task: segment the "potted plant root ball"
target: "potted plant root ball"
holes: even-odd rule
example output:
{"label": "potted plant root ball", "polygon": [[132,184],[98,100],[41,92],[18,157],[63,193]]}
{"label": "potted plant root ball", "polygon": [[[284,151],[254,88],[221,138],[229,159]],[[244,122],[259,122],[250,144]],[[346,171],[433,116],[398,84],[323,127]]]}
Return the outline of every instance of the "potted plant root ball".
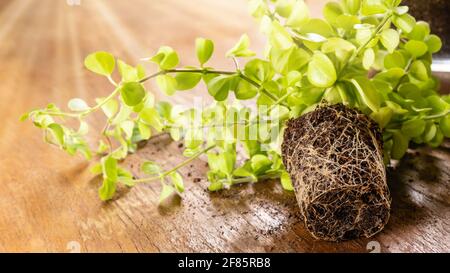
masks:
{"label": "potted plant root ball", "polygon": [[375,122],[357,110],[348,108],[341,104],[331,106],[322,106],[318,109],[303,116],[289,121],[284,136],[282,147],[283,161],[292,179],[298,201],[307,229],[317,238],[333,241],[337,241],[361,237],[370,237],[381,230],[389,219],[391,201],[386,179],[385,167],[383,161],[383,152],[381,131]]}
{"label": "potted plant root ball", "polygon": [[[261,58],[251,48],[249,38],[245,33],[226,55],[235,66],[234,70],[214,69],[208,63],[214,51],[214,43],[205,37],[195,40],[195,54],[199,62],[192,65],[180,67],[178,53],[172,48],[164,45],[151,57],[142,60],[154,63],[154,71],[147,73],[141,65],[126,64],[107,52],[94,52],[84,60],[87,69],[106,78],[113,86],[110,95],[96,100],[96,104],[91,106],[78,97],[68,102],[68,112],[52,104],[25,114],[22,119],[31,119],[38,128],[44,130],[45,140],[72,154],[80,153],[88,159],[99,158],[91,170],[104,178],[98,193],[102,201],[114,198],[118,185],[129,187],[157,181],[161,183],[161,202],[173,194],[182,194],[185,189],[181,169],[197,158],[204,157],[208,162],[208,191],[221,191],[241,183],[254,183],[269,179],[279,179],[284,190],[295,192],[305,226],[315,238],[332,241],[338,241],[362,237],[370,237],[383,229],[389,219],[391,199],[386,181],[385,165],[404,156],[411,142],[437,148],[450,134],[450,97],[438,94],[439,81],[430,73],[434,54],[438,53],[442,45],[441,39],[423,23],[417,22],[399,0],[372,0],[328,2],[323,9],[324,18],[312,18],[304,0],[251,0],[250,12],[261,25],[261,31],[269,37]],[[185,160],[170,168],[157,165],[158,157],[142,162],[139,178],[133,176],[124,159],[138,148],[138,144],[160,133],[166,133],[175,141],[183,141]],[[166,101],[155,101],[155,95],[143,85],[154,79],[161,92],[168,96],[178,96],[178,92],[193,89],[202,83],[209,103],[206,107],[182,110]],[[85,119],[96,111],[104,111],[105,123],[101,132],[103,139],[94,150],[86,138],[88,124]],[[69,118],[81,123],[79,128],[70,128],[66,122]],[[91,157],[96,152],[100,157]]]}

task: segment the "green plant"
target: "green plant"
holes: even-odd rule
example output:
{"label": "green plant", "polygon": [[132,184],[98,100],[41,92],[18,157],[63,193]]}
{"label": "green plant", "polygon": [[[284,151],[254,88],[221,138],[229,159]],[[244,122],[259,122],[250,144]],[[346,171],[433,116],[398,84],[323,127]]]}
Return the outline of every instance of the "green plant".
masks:
{"label": "green plant", "polygon": [[[196,39],[196,54],[200,64],[178,69],[179,56],[172,48],[164,46],[152,57],[147,59],[158,66],[158,72],[148,75],[141,65],[131,66],[105,52],[95,52],[85,59],[86,68],[109,79],[115,90],[105,98],[98,98],[94,106],[90,106],[80,98],[72,99],[68,104],[69,111],[63,111],[52,103],[43,109],[33,110],[23,116],[22,120],[29,118],[44,131],[44,140],[63,149],[72,155],[78,152],[91,160],[93,152],[102,155],[101,160],[92,167],[93,173],[103,175],[103,184],[99,190],[100,199],[105,200],[113,198],[118,182],[129,186],[154,181],[162,182],[161,201],[174,192],[184,192],[183,180],[178,170],[199,156],[207,154],[210,169],[208,173],[209,190],[215,191],[240,183],[249,183],[278,177],[286,190],[293,190],[289,177],[282,163],[279,145],[285,121],[312,111],[324,101],[332,104],[341,103],[358,109],[375,120],[383,130],[385,163],[403,157],[411,141],[438,147],[445,137],[450,137],[450,96],[439,96],[437,92],[439,83],[431,74],[432,54],[438,52],[442,45],[439,38],[431,33],[427,22],[418,22],[409,14],[407,6],[400,6],[400,0],[345,0],[327,3],[323,11],[324,19],[310,18],[308,7],[302,0],[251,0],[249,4],[251,14],[260,22],[261,30],[269,38],[263,58],[257,58],[249,48],[249,38],[245,34],[227,54],[236,64],[236,71],[220,71],[206,65],[214,50],[213,42],[202,38]],[[184,140],[186,161],[165,171],[153,161],[144,162],[140,168],[148,177],[136,179],[117,162],[136,150],[139,142],[151,138],[154,132],[167,133],[175,140]],[[170,96],[179,91],[192,89],[203,81],[215,102],[203,110],[194,108],[183,110],[166,102],[155,102],[153,94],[144,88],[144,82],[155,79],[162,92]],[[100,109],[106,115],[106,122],[97,148],[92,151],[84,138],[88,131],[87,116]],[[228,102],[231,92],[237,100],[254,102],[263,109],[255,113],[250,107]],[[79,128],[73,129],[64,124],[67,119],[79,120]],[[236,159],[240,147],[244,147],[247,159],[242,162]],[[117,65],[121,78],[117,83],[112,75]],[[248,60],[242,70],[238,65],[237,58]],[[251,132],[258,132],[251,137]]]}

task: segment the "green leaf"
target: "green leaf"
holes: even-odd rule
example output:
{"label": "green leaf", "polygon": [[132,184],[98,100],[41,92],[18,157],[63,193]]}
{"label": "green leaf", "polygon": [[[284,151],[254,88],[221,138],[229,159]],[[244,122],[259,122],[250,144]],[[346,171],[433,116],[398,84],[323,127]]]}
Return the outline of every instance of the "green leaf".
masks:
{"label": "green leaf", "polygon": [[145,96],[145,90],[141,83],[135,82],[127,82],[122,85],[121,90],[121,94],[122,98],[126,105],[130,106],[134,106],[139,104],[140,103],[141,103]]}
{"label": "green leaf", "polygon": [[329,23],[322,19],[314,18],[315,19],[311,19],[305,24],[299,30],[301,34],[306,34],[311,33],[318,34],[326,38],[328,38],[336,35],[333,29],[330,25]]}
{"label": "green leaf", "polygon": [[257,82],[262,83],[268,80],[272,79],[275,73],[272,68],[270,62],[259,59],[253,59],[246,64],[244,70],[245,75],[251,79]]}
{"label": "green leaf", "polygon": [[340,3],[334,2],[328,2],[325,6],[323,10],[323,14],[325,18],[331,25],[335,25],[336,23],[337,18],[344,13],[344,12]]}
{"label": "green leaf", "polygon": [[166,95],[170,96],[174,94],[177,88],[177,82],[175,78],[170,75],[160,75],[156,77],[156,82],[159,87]]}
{"label": "green leaf", "polygon": [[353,30],[355,25],[360,24],[361,22],[358,16],[343,14],[344,15],[340,15],[336,20],[335,26],[348,32],[349,32]]}
{"label": "green leaf", "polygon": [[331,61],[326,55],[318,51],[314,53],[314,54],[308,66],[308,79],[314,86],[326,88],[332,86],[335,82],[337,78],[335,67]]}
{"label": "green leaf", "polygon": [[270,30],[268,35],[270,43],[274,48],[282,50],[287,50],[294,46],[295,45],[291,35],[290,34],[278,21],[272,21],[270,26]]}
{"label": "green leaf", "polygon": [[127,138],[127,139],[131,139],[131,138],[133,135],[134,126],[134,122],[130,120],[125,120],[127,121],[123,121],[120,125],[121,130],[122,129],[125,134]]}
{"label": "green leaf", "polygon": [[425,54],[428,50],[428,48],[426,44],[424,42],[420,41],[410,40],[405,44],[405,48],[410,54],[416,58],[420,57]]}
{"label": "green leaf", "polygon": [[240,80],[236,88],[235,93],[236,98],[240,100],[246,100],[254,98],[258,93],[258,89],[253,85],[249,83],[250,82],[244,80]]}
{"label": "green leaf", "polygon": [[293,187],[291,179],[289,175],[286,171],[283,171],[281,174],[280,178],[281,184],[283,188],[284,189],[288,191],[294,191],[294,187]]}
{"label": "green leaf", "polygon": [[344,0],[342,1],[344,5],[349,13],[354,15],[358,14],[359,11],[361,7],[361,0]]}
{"label": "green leaf", "polygon": [[150,60],[155,63],[158,64],[161,69],[166,70],[171,69],[177,66],[179,62],[179,58],[177,53],[170,47],[166,46],[162,46],[159,50],[156,55],[153,56]]}
{"label": "green leaf", "polygon": [[201,38],[197,38],[195,42],[196,50],[197,57],[202,67],[211,57],[213,53],[214,49],[214,44],[212,40]]}
{"label": "green leaf", "polygon": [[273,47],[270,52],[270,61],[274,69],[278,72],[282,74],[286,74],[294,70],[299,70],[309,62],[310,58],[309,53],[305,50],[296,46],[293,46],[286,50],[283,50]]}
{"label": "green leaf", "polygon": [[375,61],[375,53],[373,49],[371,48],[369,48],[365,50],[363,56],[363,67],[367,70],[369,70],[371,68]]}
{"label": "green leaf", "polygon": [[424,132],[426,124],[427,123],[423,120],[419,119],[415,119],[413,120],[409,120],[403,123],[402,126],[401,130],[403,134],[411,138],[420,136]]}
{"label": "green leaf", "polygon": [[138,122],[138,128],[140,136],[142,140],[148,140],[151,136],[152,135],[151,128],[146,124],[142,122]]}
{"label": "green leaf", "polygon": [[305,4],[303,0],[299,0],[301,1],[296,1],[292,8],[290,15],[286,21],[286,25],[295,28],[301,27],[304,23],[308,21],[310,17],[309,7]]}
{"label": "green leaf", "polygon": [[214,191],[218,191],[222,189],[223,189],[223,183],[218,181],[216,182],[210,182],[212,183],[208,186],[208,190],[214,192]]}
{"label": "green leaf", "polygon": [[430,27],[428,23],[427,22],[419,21],[421,22],[417,22],[412,31],[408,34],[408,38],[412,40],[423,41],[424,41],[425,37],[427,37],[430,33]]}
{"label": "green leaf", "polygon": [[158,174],[158,176],[161,172],[161,170],[158,164],[154,162],[150,161],[145,161],[145,162],[141,164],[141,171],[145,173],[145,174],[152,175]]}
{"label": "green leaf", "polygon": [[161,121],[161,119],[156,109],[152,108],[145,108],[139,113],[139,117],[147,124],[151,126],[156,130],[160,132],[161,130],[162,132],[163,125]]}
{"label": "green leaf", "polygon": [[444,136],[441,130],[439,129],[438,128],[435,136],[433,140],[428,143],[431,147],[435,148],[439,147],[442,143],[444,139]]}
{"label": "green leaf", "polygon": [[[115,99],[111,99],[107,101],[109,102],[104,103],[101,107],[102,110],[106,116],[106,117],[111,118],[117,113],[119,105],[117,100]],[[104,98],[98,98],[100,99],[96,99],[96,101],[98,104],[103,102]]]}
{"label": "green leaf", "polygon": [[432,115],[440,115],[445,113],[449,111],[450,105],[440,97],[436,95],[434,95],[427,97],[427,101],[432,110],[429,114]]}
{"label": "green leaf", "polygon": [[177,172],[173,172],[169,174],[169,178],[170,178],[172,183],[177,191],[177,192],[181,193],[185,190],[182,176]]}
{"label": "green leaf", "polygon": [[404,56],[400,52],[396,51],[392,53],[385,56],[384,61],[384,66],[386,69],[395,68],[402,68],[402,69],[406,67],[406,62]]}
{"label": "green leaf", "polygon": [[163,203],[166,199],[168,199],[174,192],[174,188],[171,186],[164,184],[163,184],[161,192],[159,198],[159,204]]}
{"label": "green leaf", "polygon": [[441,39],[437,36],[433,34],[424,39],[430,53],[436,53],[440,51],[442,47],[442,43]]}
{"label": "green leaf", "polygon": [[400,41],[400,37],[398,32],[392,29],[385,29],[381,34],[381,42],[386,49],[391,53],[398,47]]}
{"label": "green leaf", "polygon": [[374,85],[367,77],[359,76],[351,80],[351,81],[355,87],[363,101],[373,112],[377,112],[379,110],[380,106],[380,98],[378,93],[374,86]]}
{"label": "green leaf", "polygon": [[51,133],[57,144],[62,145],[60,146],[64,145],[65,142],[64,137],[64,131],[61,125],[60,125],[56,123],[52,123],[47,126],[48,129]]}
{"label": "green leaf", "polygon": [[78,111],[80,112],[85,111],[89,109],[89,107],[85,101],[79,98],[73,98],[75,99],[71,99],[68,103],[68,106],[70,110],[74,111]]}
{"label": "green leaf", "polygon": [[93,165],[92,166],[89,170],[92,174],[97,175],[103,174],[102,173],[102,164],[98,162]]}
{"label": "green leaf", "polygon": [[266,156],[261,154],[257,154],[252,157],[251,160],[250,159],[252,169],[256,176],[264,173],[268,170],[269,170],[272,164],[272,161]]}
{"label": "green leaf", "polygon": [[[426,127],[422,136],[423,137],[423,141],[427,143],[432,141],[435,137],[437,132],[437,126],[433,123],[435,122],[427,122],[427,123]],[[442,129],[442,125],[441,128],[442,132],[443,131]]]}
{"label": "green leaf", "polygon": [[404,14],[402,15],[393,17],[393,22],[396,27],[400,29],[404,32],[406,33],[410,33],[413,30],[416,23],[416,22],[415,18],[408,14]]}
{"label": "green leaf", "polygon": [[216,77],[209,81],[207,85],[209,94],[215,98],[215,100],[220,101],[224,101],[228,96],[229,91],[231,87],[231,83],[235,78],[234,74],[233,76],[226,75],[221,75]]}
{"label": "green leaf", "polygon": [[384,13],[386,11],[386,7],[383,4],[381,0],[365,0],[364,2],[363,0],[361,11],[362,15],[369,16],[373,15],[380,14]]}
{"label": "green leaf", "polygon": [[176,89],[179,90],[188,90],[193,88],[199,83],[202,78],[202,74],[200,73],[180,72],[175,75],[176,85]]}
{"label": "green leaf", "polygon": [[428,80],[429,77],[427,68],[425,64],[421,61],[420,60],[416,60],[411,64],[410,71],[411,75],[418,79],[422,81],[424,81]]}
{"label": "green leaf", "polygon": [[250,43],[250,42],[249,38],[247,34],[243,34],[240,38],[236,45],[227,52],[226,55],[228,57],[248,57],[253,56],[256,54],[254,52],[249,49]]}
{"label": "green leaf", "polygon": [[110,156],[106,156],[101,159],[102,170],[103,176],[104,179],[108,179],[112,181],[117,181],[118,176],[117,171],[117,160]]}
{"label": "green leaf", "polygon": [[441,119],[439,123],[440,128],[445,137],[450,138],[450,115],[447,115]]}
{"label": "green leaf", "polygon": [[389,123],[390,122],[394,112],[393,111],[391,108],[387,107],[384,107],[379,109],[379,111],[375,112],[373,112],[370,116],[371,118],[377,122],[381,129],[385,128]]}
{"label": "green leaf", "polygon": [[351,55],[356,49],[356,47],[351,43],[343,39],[334,37],[330,38],[323,44],[321,49],[323,53],[335,53],[339,60],[345,62]]}
{"label": "green leaf", "polygon": [[276,13],[282,17],[287,18],[289,17],[291,13],[293,8],[296,1],[294,0],[278,0],[277,2],[276,0],[275,9]]}
{"label": "green leaf", "polygon": [[113,55],[109,53],[101,51],[90,54],[86,57],[84,61],[85,67],[89,70],[95,73],[105,76],[110,76],[114,70],[115,66],[115,60]]}
{"label": "green leaf", "polygon": [[102,186],[100,187],[98,192],[99,196],[102,201],[106,201],[112,199],[115,193],[116,189],[116,181],[115,181],[108,179],[104,179],[103,182]]}
{"label": "green leaf", "polygon": [[401,133],[399,131],[395,131],[393,134],[393,144],[391,152],[391,157],[394,159],[398,160],[402,158],[405,154],[408,148],[409,143],[409,139]]}

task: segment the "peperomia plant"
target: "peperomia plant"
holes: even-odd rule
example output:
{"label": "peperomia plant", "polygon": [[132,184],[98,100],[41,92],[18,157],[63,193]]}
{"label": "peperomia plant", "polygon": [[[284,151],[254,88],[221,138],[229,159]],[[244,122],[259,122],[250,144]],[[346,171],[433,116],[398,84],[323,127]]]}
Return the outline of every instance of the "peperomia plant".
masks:
{"label": "peperomia plant", "polygon": [[[263,58],[257,58],[249,48],[249,38],[244,34],[227,55],[236,65],[235,71],[224,71],[208,67],[207,63],[215,50],[212,40],[200,38],[196,40],[196,53],[199,64],[179,68],[179,56],[171,47],[163,46],[153,57],[142,60],[155,63],[158,69],[154,74],[147,74],[142,65],[131,66],[105,52],[95,52],[85,59],[85,68],[107,78],[114,88],[109,96],[97,99],[95,105],[90,106],[81,98],[69,100],[67,112],[52,104],[43,109],[33,110],[23,116],[22,120],[29,118],[42,130],[46,141],[63,149],[72,155],[80,153],[90,160],[94,153],[100,155],[100,161],[92,166],[93,173],[103,175],[103,183],[99,191],[100,199],[105,200],[113,198],[118,182],[129,186],[154,181],[162,182],[161,201],[175,192],[180,193],[184,191],[183,179],[178,170],[205,153],[210,169],[207,175],[210,191],[217,191],[239,183],[249,183],[269,179],[279,178],[284,189],[293,190],[292,184],[283,164],[280,143],[286,120],[304,115],[323,103],[334,104],[341,103],[349,107],[356,108],[376,121],[383,132],[385,164],[404,156],[411,141],[438,147],[445,137],[450,137],[450,96],[438,96],[438,80],[431,75],[432,54],[441,50],[441,40],[430,32],[427,22],[417,22],[408,12],[408,7],[400,5],[401,0],[345,0],[327,3],[323,11],[324,19],[312,18],[303,0],[251,0],[249,4],[251,14],[260,22],[261,30],[268,38]],[[137,149],[138,142],[154,137],[156,133],[169,133],[174,140],[184,140],[184,155],[189,158],[173,168],[165,169],[153,161],[142,162],[141,169],[148,177],[138,179],[117,163]],[[179,91],[192,89],[202,82],[215,102],[206,107],[183,108],[166,102],[155,102],[153,94],[144,87],[144,83],[154,79],[162,92],[171,97]],[[97,111],[103,111],[106,121],[101,133],[105,137],[92,149],[84,138],[88,132],[86,117]],[[74,130],[65,124],[68,119],[78,120],[80,126]],[[116,67],[121,77],[119,81],[114,80],[112,75]],[[246,59],[246,65],[240,69],[237,59]],[[245,152],[246,158],[240,161],[241,147]],[[256,111],[248,103],[253,102],[259,107]]]}

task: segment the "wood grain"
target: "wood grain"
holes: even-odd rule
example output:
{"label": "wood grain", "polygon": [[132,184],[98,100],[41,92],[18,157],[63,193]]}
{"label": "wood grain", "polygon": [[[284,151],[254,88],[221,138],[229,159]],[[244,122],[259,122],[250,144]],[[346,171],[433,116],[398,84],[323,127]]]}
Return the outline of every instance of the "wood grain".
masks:
{"label": "wood grain", "polygon": [[[70,6],[65,1],[5,0],[0,2],[0,114],[2,121],[0,128],[0,252],[67,252],[71,250],[86,252],[198,252],[247,251],[270,252],[369,252],[366,248],[369,241],[379,242],[382,252],[450,252],[450,202],[449,193],[450,171],[450,143],[436,150],[420,147],[410,153],[395,169],[389,171],[389,181],[393,197],[392,217],[386,229],[374,238],[357,240],[341,243],[330,243],[313,240],[299,220],[299,212],[293,195],[282,190],[277,181],[272,181],[239,187],[220,193],[206,192],[205,161],[199,160],[182,170],[187,182],[187,189],[181,200],[176,197],[163,207],[157,207],[159,184],[140,185],[130,190],[120,189],[118,197],[112,202],[103,203],[96,197],[100,181],[89,173],[87,163],[79,157],[72,157],[43,143],[40,132],[28,123],[19,123],[18,118],[24,111],[53,102],[63,106],[71,97],[82,97],[93,103],[93,98],[107,94],[112,90],[105,80],[86,71],[82,66],[84,56],[95,50],[108,50],[131,64],[153,52],[161,45],[170,45],[180,52],[182,65],[195,63],[194,38],[200,36],[216,40],[216,53],[211,64],[216,67],[231,68],[233,64],[222,57],[242,33],[248,33],[252,41],[252,48],[262,51],[264,39],[259,33],[256,25],[248,15],[245,0],[214,1],[208,0],[135,0],[131,1],[111,0],[81,0],[80,6]],[[177,144],[163,136],[153,140],[124,162],[138,174],[137,167],[142,160],[153,159],[164,165],[173,166],[182,160],[181,151]],[[191,103],[192,93],[183,93],[170,101],[186,104]],[[95,128],[101,128],[103,120],[99,114],[88,121]],[[89,140],[93,143],[99,136],[92,131]],[[321,6],[314,0],[316,13]],[[205,90],[199,89],[193,92],[200,95]],[[155,91],[158,98],[165,98]],[[156,90],[151,83],[148,88]]]}

